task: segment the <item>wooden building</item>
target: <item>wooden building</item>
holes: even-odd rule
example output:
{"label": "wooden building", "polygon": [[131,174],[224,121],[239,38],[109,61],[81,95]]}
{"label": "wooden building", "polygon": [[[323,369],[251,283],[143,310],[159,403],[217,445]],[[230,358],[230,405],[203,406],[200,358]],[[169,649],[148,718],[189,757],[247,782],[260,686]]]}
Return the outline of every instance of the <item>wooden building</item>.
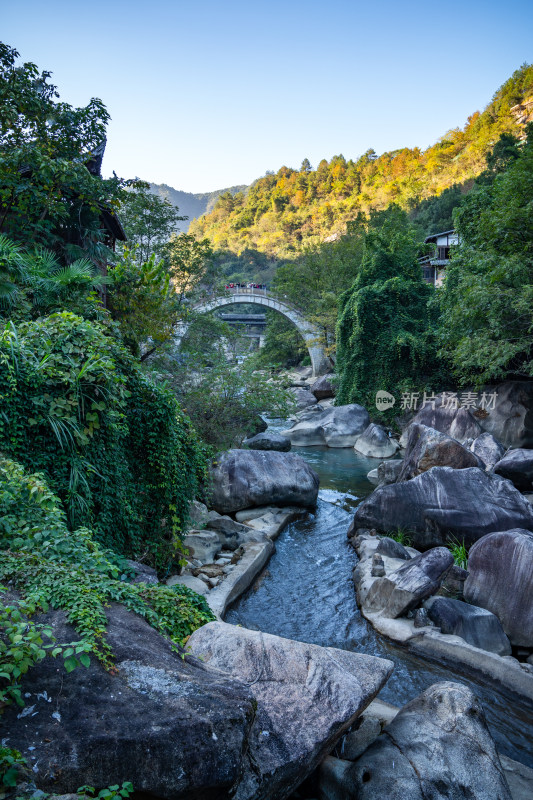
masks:
{"label": "wooden building", "polygon": [[454,229],[430,235],[425,239],[425,243],[433,245],[433,252],[423,256],[419,260],[422,271],[422,276],[425,281],[435,286],[441,286],[445,275],[446,268],[450,258],[450,249],[458,245],[458,233]]}

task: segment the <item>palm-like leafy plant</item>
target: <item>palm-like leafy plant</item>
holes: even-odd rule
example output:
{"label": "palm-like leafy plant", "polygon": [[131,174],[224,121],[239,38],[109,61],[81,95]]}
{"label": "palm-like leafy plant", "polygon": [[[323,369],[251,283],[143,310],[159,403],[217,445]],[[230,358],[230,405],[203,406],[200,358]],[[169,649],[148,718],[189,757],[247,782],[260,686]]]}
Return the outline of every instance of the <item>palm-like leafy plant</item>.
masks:
{"label": "palm-like leafy plant", "polygon": [[80,258],[67,265],[62,264],[54,253],[41,247],[31,251],[27,251],[3,235],[0,235],[0,306],[7,310],[15,306],[23,293],[29,301],[34,313],[43,314],[62,309],[80,311],[84,301],[91,293],[99,290],[110,281],[103,275],[89,258]]}
{"label": "palm-like leafy plant", "polygon": [[19,293],[19,287],[27,281],[28,276],[26,256],[22,248],[17,244],[13,242],[5,236],[0,234],[0,303],[4,306],[9,306],[14,304]]}

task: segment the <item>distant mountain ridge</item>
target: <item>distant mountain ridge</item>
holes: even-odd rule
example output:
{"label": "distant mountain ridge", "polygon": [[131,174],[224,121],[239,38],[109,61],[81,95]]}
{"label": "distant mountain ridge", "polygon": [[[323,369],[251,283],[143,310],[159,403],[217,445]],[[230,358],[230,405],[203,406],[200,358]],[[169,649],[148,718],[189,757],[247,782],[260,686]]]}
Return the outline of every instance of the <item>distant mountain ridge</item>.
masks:
{"label": "distant mountain ridge", "polygon": [[178,190],[166,184],[160,184],[150,183],[150,191],[155,194],[167,200],[179,209],[180,214],[189,217],[187,221],[179,223],[178,228],[180,232],[187,232],[191,221],[211,211],[215,206],[219,196],[228,192],[233,196],[248,189],[247,185],[240,185],[213,191],[206,193],[191,193]]}

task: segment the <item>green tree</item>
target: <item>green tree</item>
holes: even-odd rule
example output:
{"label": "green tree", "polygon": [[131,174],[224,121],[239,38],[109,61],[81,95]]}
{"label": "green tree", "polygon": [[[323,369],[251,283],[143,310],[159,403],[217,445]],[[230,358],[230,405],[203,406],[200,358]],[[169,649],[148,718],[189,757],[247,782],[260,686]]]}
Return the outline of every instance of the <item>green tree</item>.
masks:
{"label": "green tree", "polygon": [[122,256],[118,262],[110,267],[108,273],[111,284],[107,305],[112,318],[117,321],[125,344],[142,361],[152,354],[157,347],[171,339],[175,327],[179,320],[179,304],[177,296],[170,282],[170,277],[163,261],[157,259],[154,251],[147,261],[142,262],[138,259],[136,249],[124,248]]}
{"label": "green tree", "polygon": [[58,100],[57,88],[50,82],[50,72],[40,72],[33,63],[18,64],[19,52],[0,42],[0,232],[27,246],[40,245],[52,250],[66,263],[86,255],[103,264],[111,254],[106,245],[108,234],[102,222],[102,210],[114,214],[125,194],[125,182],[115,177],[104,181],[99,174],[99,163],[102,157],[109,114],[101,100],[93,98],[86,107],[76,108]]}
{"label": "green tree", "polygon": [[246,437],[255,433],[259,414],[266,411],[275,416],[286,417],[293,409],[293,397],[282,388],[281,381],[273,381],[269,375],[258,370],[253,359],[245,358],[242,363],[237,363],[230,355],[239,349],[239,334],[216,317],[206,314],[196,316],[182,342],[178,356],[162,354],[152,361],[147,368],[172,388],[181,406],[190,418],[203,441],[216,450],[239,446]]}
{"label": "green tree", "polygon": [[167,255],[168,244],[172,234],[176,232],[177,223],[188,218],[179,215],[177,207],[173,205],[168,201],[150,192],[148,183],[139,182],[126,193],[120,208],[120,217],[128,238],[130,253],[141,264],[147,262],[154,254],[158,260]]}
{"label": "green tree", "polygon": [[373,216],[364,239],[364,253],[360,270],[352,288],[344,294],[337,332],[338,346],[337,370],[340,380],[336,402],[343,403],[357,402],[369,406],[374,406],[376,391],[384,390],[396,395],[405,390],[435,388],[438,381],[438,373],[431,315],[428,304],[433,289],[423,282],[417,258],[420,246],[415,231],[409,224],[405,213],[395,206]]}
{"label": "green tree", "polygon": [[484,183],[471,193],[454,215],[461,244],[454,253],[440,299],[441,316],[439,329],[443,355],[450,359],[457,378],[462,383],[481,383],[513,377],[531,377],[533,373],[533,326],[531,312],[533,295],[533,125],[529,125],[527,140],[517,157],[512,156],[505,171],[497,173],[491,183]]}

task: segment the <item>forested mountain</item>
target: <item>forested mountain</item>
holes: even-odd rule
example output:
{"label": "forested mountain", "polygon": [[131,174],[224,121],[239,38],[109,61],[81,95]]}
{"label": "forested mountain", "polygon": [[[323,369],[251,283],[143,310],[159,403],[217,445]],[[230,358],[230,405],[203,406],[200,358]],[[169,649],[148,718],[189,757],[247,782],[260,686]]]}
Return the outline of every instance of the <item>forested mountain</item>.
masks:
{"label": "forested mountain", "polygon": [[315,170],[305,158],[299,170],[283,166],[274,174],[267,174],[253,183],[246,193],[231,190],[220,194],[212,210],[190,224],[190,231],[199,237],[208,236],[216,249],[237,253],[258,251],[269,256],[287,257],[296,254],[304,243],[316,242],[345,232],[347,221],[355,219],[358,213],[384,209],[392,202],[409,211],[414,219],[424,211],[425,201],[440,195],[445,189],[453,206],[453,196],[470,190],[474,178],[484,170],[486,156],[502,133],[521,135],[523,128],[523,109],[514,108],[533,96],[533,65],[523,65],[500,88],[482,113],[477,111],[469,117],[464,127],[450,130],[428,149],[403,148],[379,155],[371,148],[356,160],[348,160],[342,155],[334,156],[330,161],[322,160]]}
{"label": "forested mountain", "polygon": [[181,232],[188,232],[190,221],[212,211],[214,208],[219,197],[224,194],[232,196],[247,189],[244,185],[235,186],[207,193],[191,193],[177,190],[166,184],[158,184],[150,183],[150,191],[178,207],[181,215],[189,217],[187,221],[182,221],[177,224],[177,229]]}

